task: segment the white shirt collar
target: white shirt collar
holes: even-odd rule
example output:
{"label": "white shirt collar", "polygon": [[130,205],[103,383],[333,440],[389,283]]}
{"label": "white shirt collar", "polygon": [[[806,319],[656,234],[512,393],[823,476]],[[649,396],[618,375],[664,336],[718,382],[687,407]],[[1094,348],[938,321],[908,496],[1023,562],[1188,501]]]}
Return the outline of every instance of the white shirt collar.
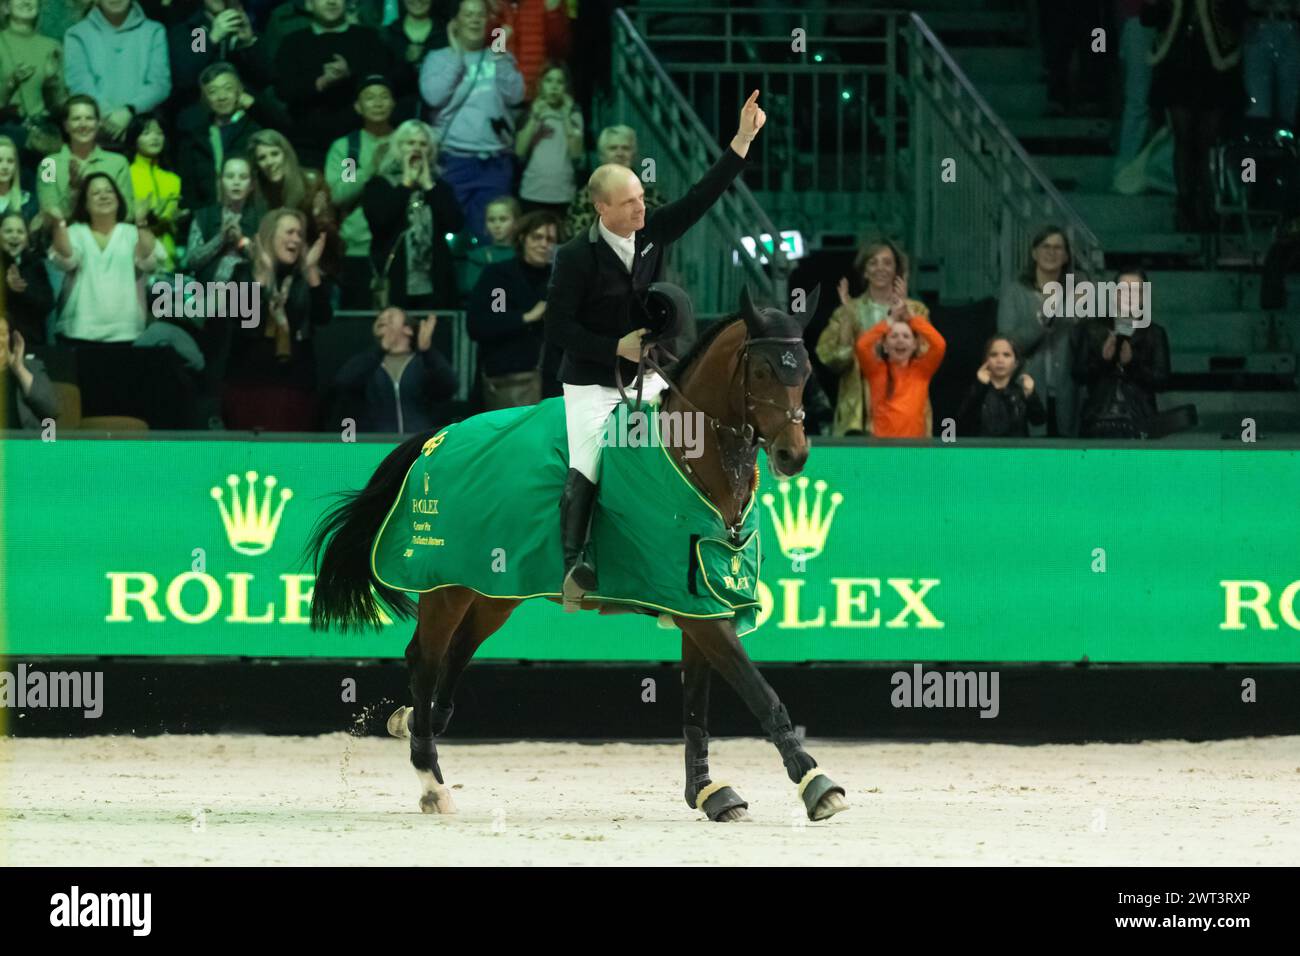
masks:
{"label": "white shirt collar", "polygon": [[603,221],[597,219],[599,232],[624,262],[625,266],[631,271],[631,262],[635,253],[635,234],[625,238],[617,235],[604,226]]}

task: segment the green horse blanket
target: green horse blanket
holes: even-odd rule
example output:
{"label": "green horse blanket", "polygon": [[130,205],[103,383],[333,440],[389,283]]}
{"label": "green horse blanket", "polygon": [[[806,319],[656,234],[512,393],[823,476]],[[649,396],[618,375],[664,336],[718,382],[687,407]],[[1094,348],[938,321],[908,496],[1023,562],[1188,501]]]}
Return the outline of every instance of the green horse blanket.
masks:
{"label": "green horse blanket", "polygon": [[[569,467],[563,399],[555,398],[532,406],[485,413],[447,427],[427,442],[412,467],[372,546],[371,564],[376,580],[396,589],[421,593],[458,584],[488,596],[516,598],[559,597],[563,574],[559,503]],[[641,419],[623,403],[610,415],[602,452],[601,477],[588,549],[600,586],[590,599],[698,618],[732,618],[740,636],[756,628],[760,535],[753,493],[735,539],[714,506],[687,480],[660,441],[659,404],[644,404]]]}

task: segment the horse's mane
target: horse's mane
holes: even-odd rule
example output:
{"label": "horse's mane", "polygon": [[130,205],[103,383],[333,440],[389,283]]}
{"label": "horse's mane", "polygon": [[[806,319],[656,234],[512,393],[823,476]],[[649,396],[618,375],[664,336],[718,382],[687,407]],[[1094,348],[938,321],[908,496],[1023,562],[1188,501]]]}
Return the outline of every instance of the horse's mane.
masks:
{"label": "horse's mane", "polygon": [[733,315],[718,320],[712,323],[699,335],[689,349],[674,363],[665,369],[675,381],[690,370],[691,366],[701,358],[711,346],[716,338],[728,327],[735,322],[741,320],[739,316]]}

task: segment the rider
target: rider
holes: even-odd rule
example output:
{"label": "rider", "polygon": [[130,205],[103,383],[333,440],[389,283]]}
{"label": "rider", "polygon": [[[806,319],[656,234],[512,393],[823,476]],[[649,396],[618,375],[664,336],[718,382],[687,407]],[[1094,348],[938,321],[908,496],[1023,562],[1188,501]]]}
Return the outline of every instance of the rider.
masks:
{"label": "rider", "polygon": [[586,234],[573,237],[557,251],[546,302],[546,335],[564,353],[557,378],[563,383],[570,468],[560,503],[565,575],[563,585],[565,610],[576,611],[584,594],[597,588],[594,568],[583,557],[599,475],[600,439],[607,417],[620,400],[615,369],[632,392],[640,384],[643,397],[652,399],[667,386],[657,373],[646,374],[638,384],[636,378],[644,328],[634,299],[659,278],[667,248],[709,210],[744,167],[748,149],[766,119],[755,89],[742,108],[738,131],[718,160],[685,196],[646,215],[643,186],[633,170],[613,163],[600,166],[592,173],[587,187],[598,217]]}

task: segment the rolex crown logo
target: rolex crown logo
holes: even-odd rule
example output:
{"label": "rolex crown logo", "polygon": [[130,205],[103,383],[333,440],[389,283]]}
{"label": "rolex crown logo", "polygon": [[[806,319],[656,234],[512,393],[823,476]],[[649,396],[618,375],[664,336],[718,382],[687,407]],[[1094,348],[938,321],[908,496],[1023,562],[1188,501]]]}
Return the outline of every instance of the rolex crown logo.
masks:
{"label": "rolex crown logo", "polygon": [[273,544],[286,503],[294,495],[289,488],[280,488],[276,509],[271,512],[277,479],[270,474],[263,478],[264,494],[259,504],[257,497],[257,472],[249,471],[244,476],[249,488],[242,504],[238,493],[239,477],[234,474],[228,475],[226,483],[230,490],[228,505],[221,487],[212,487],[210,494],[218,504],[229,543],[236,552],[247,555],[259,555],[268,551]]}
{"label": "rolex crown logo", "polygon": [[776,532],[780,549],[787,558],[809,559],[821,554],[836,510],[844,497],[838,491],[830,495],[830,509],[823,515],[824,493],[828,485],[823,479],[814,483],[815,498],[810,512],[806,491],[810,482],[807,477],[798,477],[795,483],[798,490],[798,502],[792,506],[790,492],[791,482],[783,479],[777,486],[782,499],[781,514],[775,506],[775,496],[769,493],[762,496],[762,501],[771,515]]}
{"label": "rolex crown logo", "polygon": [[742,561],[739,553],[734,553],[731,558],[731,570],[733,575],[738,574],[740,570]]}

